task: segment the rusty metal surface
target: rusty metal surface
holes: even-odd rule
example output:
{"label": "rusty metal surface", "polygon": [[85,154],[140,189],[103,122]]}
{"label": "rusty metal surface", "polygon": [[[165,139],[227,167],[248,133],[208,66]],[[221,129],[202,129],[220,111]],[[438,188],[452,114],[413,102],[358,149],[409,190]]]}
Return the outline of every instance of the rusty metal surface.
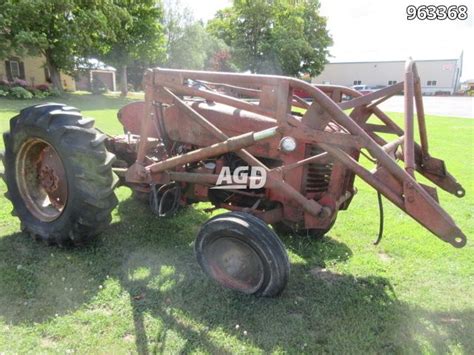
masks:
{"label": "rusty metal surface", "polygon": [[[447,170],[443,161],[430,155],[419,79],[415,63],[410,60],[406,66],[405,81],[364,96],[352,89],[340,86],[326,85],[313,86],[298,79],[274,76],[175,70],[157,68],[146,72],[144,79],[145,103],[121,109],[120,118],[128,130],[137,132],[137,117],[141,120],[140,136],[135,162],[127,170],[125,178],[128,183],[138,186],[178,181],[188,187],[186,196],[192,200],[211,200],[215,205],[232,210],[246,210],[265,220],[274,222],[281,220],[307,228],[327,228],[341,209],[347,209],[356,191],[353,185],[356,174],[401,209],[440,238],[456,247],[463,247],[467,238],[438,203],[435,190],[417,182],[415,172],[420,173],[440,187],[460,198],[466,192]],[[267,181],[262,191],[249,191],[240,194],[228,192],[214,193],[211,188],[216,182],[222,167],[230,164],[262,167],[267,173]],[[392,96],[403,92],[405,96],[405,121],[402,129],[377,106]],[[253,133],[277,126],[277,135],[262,141],[251,141]],[[283,152],[279,146],[281,138],[289,136],[296,140],[296,149],[290,152]],[[147,143],[150,137],[157,137],[167,154],[154,153]],[[374,162],[374,169],[370,170],[358,163],[362,148]],[[415,107],[421,144],[415,143]],[[303,115],[291,113],[294,106],[307,109]],[[312,101],[305,101],[293,92],[304,92]],[[404,161],[404,168],[399,166],[395,160]],[[376,118],[377,123],[367,122],[370,117]],[[393,140],[387,142],[386,135],[394,136]],[[342,97],[350,97],[350,101],[343,101]],[[352,110],[348,115],[342,110]],[[203,168],[207,164],[213,168]]]}
{"label": "rusty metal surface", "polygon": [[236,238],[218,238],[209,246],[204,251],[204,256],[208,263],[209,270],[213,278],[226,287],[250,294],[259,289],[263,282],[264,274],[264,268],[261,260],[256,251],[247,244]]}
{"label": "rusty metal surface", "polygon": [[68,196],[68,188],[65,170],[61,159],[58,154],[50,144],[39,138],[30,138],[23,143],[20,148],[16,160],[16,176],[18,189],[26,207],[33,216],[44,222],[50,222],[58,218],[61,214],[67,202]]}

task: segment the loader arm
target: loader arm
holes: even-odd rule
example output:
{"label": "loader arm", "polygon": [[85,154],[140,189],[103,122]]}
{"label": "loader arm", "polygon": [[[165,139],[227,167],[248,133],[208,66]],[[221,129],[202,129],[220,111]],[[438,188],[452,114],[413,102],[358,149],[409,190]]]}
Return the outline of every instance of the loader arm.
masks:
{"label": "loader arm", "polygon": [[[223,153],[233,152],[250,166],[257,166],[269,173],[265,186],[270,192],[266,196],[280,201],[280,207],[266,211],[251,211],[269,224],[275,222],[296,205],[302,206],[306,228],[328,227],[339,209],[345,209],[356,191],[352,187],[354,173],[402,210],[441,239],[456,247],[463,247],[466,243],[466,237],[446,211],[440,206],[434,188],[419,183],[416,179],[416,171],[440,187],[458,197],[464,196],[464,189],[447,170],[443,161],[430,156],[420,82],[415,63],[410,59],[406,64],[404,81],[364,96],[350,88],[331,85],[312,85],[297,79],[277,76],[176,70],[158,68],[147,71],[144,78],[145,96],[137,161],[126,172],[126,181],[131,184],[154,184],[175,181],[214,184],[217,179],[216,173],[204,174],[179,170],[181,166],[213,157]],[[164,157],[159,161],[151,161],[147,156],[147,138],[153,121],[162,140],[167,141],[165,116],[172,122],[186,118],[185,124],[200,132],[199,138],[205,134],[211,145],[176,157]],[[281,166],[269,167],[250,150],[262,140],[269,140],[267,148],[272,146],[272,141],[288,136],[311,147],[317,147],[317,152],[297,161],[283,162]],[[323,198],[317,194],[310,195],[295,186],[289,171],[296,173],[304,166],[325,161],[333,158],[331,180]],[[230,108],[234,117],[244,114],[272,130],[249,131],[253,134],[231,135],[224,132],[223,128],[210,117],[217,109],[223,106],[222,113]],[[377,107],[391,96],[404,92],[405,113],[403,129]],[[375,165],[371,171],[357,161],[363,150],[367,151]],[[305,91],[312,100],[308,102],[293,94],[294,90]],[[294,106],[304,109],[302,117],[291,113]],[[415,107],[420,144],[415,142]],[[378,120],[377,124],[367,122],[372,117]],[[393,135],[395,140],[387,141],[386,135]],[[188,83],[200,83],[199,89]],[[343,101],[343,96],[350,96],[351,100]],[[205,114],[201,106],[207,104]],[[403,161],[403,167],[398,164],[397,160]],[[236,207],[226,204],[228,209]]]}
{"label": "loader arm", "polygon": [[[440,187],[458,197],[462,197],[466,194],[463,188],[447,170],[443,161],[429,156],[428,143],[420,81],[414,61],[410,60],[406,63],[405,81],[364,96],[351,89],[343,88],[341,92],[353,96],[352,100],[336,105],[324,94],[313,89],[315,102],[328,111],[335,121],[361,140],[363,145],[376,160],[377,166],[372,172],[363,167],[338,146],[324,144],[321,146],[397,206],[441,239],[457,247],[463,247],[466,243],[466,237],[453,220],[439,204],[435,189],[417,182],[414,173],[417,171]],[[404,90],[405,106],[404,129],[401,128],[377,107],[379,103]],[[421,146],[414,141],[414,109],[416,107]],[[376,133],[392,133],[400,138],[388,143]],[[383,125],[366,124],[367,119],[374,114]],[[353,108],[355,113],[349,117],[341,110]],[[332,93],[338,89],[327,86],[319,89]],[[404,163],[404,170],[396,163],[395,158],[400,158]],[[397,153],[398,147],[402,147],[403,154]]]}

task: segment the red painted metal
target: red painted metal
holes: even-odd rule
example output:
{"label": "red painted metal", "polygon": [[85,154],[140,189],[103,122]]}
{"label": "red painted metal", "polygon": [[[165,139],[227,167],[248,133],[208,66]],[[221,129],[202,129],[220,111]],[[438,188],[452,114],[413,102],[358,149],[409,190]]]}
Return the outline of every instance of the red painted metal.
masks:
{"label": "red painted metal", "polygon": [[[120,122],[124,127],[125,133],[129,133],[137,135],[140,135],[141,119],[144,115],[145,109],[145,101],[139,101],[130,103],[122,107],[119,111],[117,115]],[[152,136],[159,136],[155,129],[154,132],[148,132]]]}
{"label": "red painted metal", "polygon": [[[134,146],[135,162],[130,162],[130,146],[127,151],[127,172],[120,171],[126,183],[133,187],[178,182],[185,192],[184,199],[189,202],[210,200],[218,207],[249,212],[269,223],[282,221],[304,228],[327,229],[334,220],[339,210],[347,209],[356,191],[352,184],[357,175],[441,239],[457,247],[465,246],[466,237],[451,218],[438,203],[435,190],[416,181],[416,171],[443,189],[459,197],[464,196],[464,189],[447,171],[443,161],[430,156],[419,79],[415,63],[410,60],[406,66],[405,81],[365,95],[350,88],[332,85],[311,85],[303,81],[288,77],[163,69],[159,68],[147,71],[144,78],[145,102],[125,106],[118,115],[126,130],[140,135],[139,143]],[[260,190],[230,191],[213,189],[217,182],[219,172],[226,166],[258,166],[268,174],[265,185]],[[377,107],[393,94],[405,94],[405,120],[403,129]],[[362,149],[368,152],[375,165],[371,171],[357,162]],[[291,137],[297,142],[294,151],[286,152],[281,149],[280,140],[284,137]],[[260,141],[253,139],[255,133],[264,131],[276,126],[276,134]],[[414,124],[415,106],[421,145],[414,141]],[[114,152],[121,160],[123,144],[112,144]],[[397,164],[396,159],[404,160],[405,170]],[[395,136],[393,141],[386,141],[387,133]],[[367,122],[371,116],[378,120],[377,124]],[[302,108],[302,113],[293,112],[295,107]],[[298,94],[308,97],[310,101],[303,100]],[[350,101],[343,101],[342,97],[351,97]],[[352,110],[348,115],[343,110]]]}

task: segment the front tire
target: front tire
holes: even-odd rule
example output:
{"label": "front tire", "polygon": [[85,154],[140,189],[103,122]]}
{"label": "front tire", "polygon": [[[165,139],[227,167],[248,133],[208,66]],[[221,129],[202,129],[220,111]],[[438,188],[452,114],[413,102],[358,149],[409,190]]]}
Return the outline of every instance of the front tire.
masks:
{"label": "front tire", "polygon": [[260,296],[277,296],[282,292],[288,281],[290,266],[287,254],[283,244],[275,233],[261,220],[251,214],[240,212],[229,212],[212,218],[204,224],[198,234],[195,244],[195,250],[198,262],[205,273],[224,287],[245,293]]}
{"label": "front tire", "polygon": [[10,121],[10,132],[4,133],[5,153],[3,162],[5,169],[4,179],[7,186],[7,195],[13,205],[13,213],[20,218],[23,231],[50,244],[82,244],[105,229],[111,221],[111,212],[118,203],[113,190],[119,180],[112,171],[112,166],[115,156],[106,150],[104,143],[106,137],[93,128],[94,120],[83,118],[77,109],[60,104],[49,103],[24,109]]}

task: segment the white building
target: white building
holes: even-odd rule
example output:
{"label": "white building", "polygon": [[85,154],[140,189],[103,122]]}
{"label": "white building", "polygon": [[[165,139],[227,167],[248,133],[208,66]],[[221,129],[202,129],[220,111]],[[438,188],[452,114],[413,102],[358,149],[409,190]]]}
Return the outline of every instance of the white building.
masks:
{"label": "white building", "polygon": [[[342,62],[328,63],[320,75],[312,79],[312,83],[323,84],[328,84],[348,86],[358,85],[379,86],[384,86],[391,85],[404,80],[404,71],[405,61],[382,61],[360,62]],[[422,90],[424,94],[432,95],[436,93],[452,94],[458,90],[460,86],[460,79],[462,72],[463,53],[456,59],[416,60],[418,71],[421,81]]]}

